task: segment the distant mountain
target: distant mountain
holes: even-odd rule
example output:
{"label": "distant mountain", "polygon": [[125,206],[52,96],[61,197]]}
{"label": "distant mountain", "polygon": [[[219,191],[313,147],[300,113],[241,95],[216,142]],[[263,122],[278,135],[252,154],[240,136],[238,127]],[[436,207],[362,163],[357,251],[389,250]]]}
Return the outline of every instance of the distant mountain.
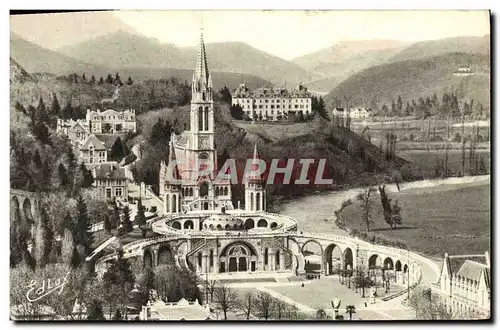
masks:
{"label": "distant mountain", "polygon": [[[153,68],[187,69],[192,70],[198,51],[197,47],[178,47],[172,44],[162,43],[155,39],[120,31],[104,36],[100,36],[84,42],[61,48],[61,53],[81,61],[112,68],[130,68],[134,67]],[[244,73],[261,77],[275,84],[282,84],[286,81],[291,84],[314,79],[314,75],[294,64],[280,58],[256,49],[246,44],[238,42],[219,43],[207,44],[206,47],[210,69],[214,71],[237,73]]]}
{"label": "distant mountain", "polygon": [[24,68],[19,65],[16,61],[11,58],[10,59],[10,83],[18,83],[33,82],[34,80],[26,71]]}
{"label": "distant mountain", "polygon": [[[344,99],[346,96],[352,106],[369,106],[371,101],[375,100],[380,106],[384,103],[390,106],[392,99],[396,99],[400,95],[406,101],[416,100],[420,97],[431,96],[435,91],[438,95],[443,92],[458,91],[459,96],[469,100],[474,98],[476,103],[479,102],[486,106],[490,106],[490,59],[488,55],[461,53],[450,53],[442,55],[416,60],[409,60],[380,65],[368,68],[352,76],[341,83],[325,96],[326,105],[330,108],[334,107],[334,98]],[[453,74],[458,68],[465,65],[471,66],[475,72],[473,76],[465,77],[458,77]]]}
{"label": "distant mountain", "polygon": [[407,45],[403,42],[394,40],[366,40],[362,41],[342,41],[335,44],[330,47],[311,53],[292,59],[292,62],[307,70],[323,75],[325,77],[330,76],[332,72],[328,71],[326,72],[320,70],[324,65],[333,64],[339,64],[355,56],[360,55],[366,52],[370,52],[376,54],[376,51],[381,51],[394,50],[394,54],[399,49]]}
{"label": "distant mountain", "polygon": [[[190,69],[151,68],[135,67],[133,65],[122,67],[108,67],[96,64],[92,64],[72,58],[56,51],[49,50],[27,41],[22,38],[15,33],[11,33],[10,52],[10,56],[28,72],[33,73],[47,73],[57,75],[64,75],[75,72],[80,74],[84,73],[89,77],[94,74],[97,78],[102,76],[105,77],[110,73],[113,75],[117,72],[126,79],[130,75],[134,80],[145,79],[157,79],[174,77],[182,81],[191,82],[195,59],[185,65]],[[213,72],[213,79],[214,87],[218,89],[225,85],[231,88],[236,88],[239,83],[243,80],[252,88],[263,86],[271,86],[270,82],[256,76],[244,74]],[[132,62],[133,51],[126,53]]]}
{"label": "distant mountain", "polygon": [[76,60],[54,51],[43,48],[22,38],[18,35],[11,32],[10,39],[10,56],[28,72],[32,73],[39,72],[43,72],[55,74],[62,74],[72,72],[93,72],[102,71],[103,68]]}
{"label": "distant mountain", "polygon": [[306,84],[310,89],[320,91],[327,92],[334,88],[337,84],[352,75],[368,67],[381,64],[385,62],[395,54],[405,47],[405,43],[393,40],[367,40],[363,41],[342,41],[328,48],[293,59],[292,62],[311,72],[321,76],[321,78],[311,81],[307,81]]}
{"label": "distant mountain", "polygon": [[[139,34],[135,29],[122,21],[115,11],[91,11],[85,12],[80,12],[19,15],[10,16],[10,29],[18,35],[29,42],[33,42],[45,48],[53,50],[66,45],[82,42],[86,40],[100,35],[104,35],[118,31],[125,31],[132,34]],[[45,26],[48,28],[39,28]]]}
{"label": "distant mountain", "polygon": [[458,37],[418,42],[413,44],[399,52],[389,59],[390,62],[419,59],[427,57],[442,55],[442,54],[460,52],[465,53],[490,55],[490,35],[486,35],[481,37]]}

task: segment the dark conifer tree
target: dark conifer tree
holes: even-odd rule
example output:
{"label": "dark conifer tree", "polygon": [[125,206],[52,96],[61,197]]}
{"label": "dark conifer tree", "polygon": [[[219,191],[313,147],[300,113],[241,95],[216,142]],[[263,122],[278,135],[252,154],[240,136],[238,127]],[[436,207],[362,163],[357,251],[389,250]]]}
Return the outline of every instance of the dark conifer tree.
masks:
{"label": "dark conifer tree", "polygon": [[82,246],[84,249],[87,256],[92,250],[91,246],[94,241],[94,237],[92,232],[90,232],[91,227],[92,227],[90,219],[87,212],[87,207],[82,197],[83,196],[79,196],[77,203],[77,212],[76,217],[73,224],[72,233],[75,246]]}

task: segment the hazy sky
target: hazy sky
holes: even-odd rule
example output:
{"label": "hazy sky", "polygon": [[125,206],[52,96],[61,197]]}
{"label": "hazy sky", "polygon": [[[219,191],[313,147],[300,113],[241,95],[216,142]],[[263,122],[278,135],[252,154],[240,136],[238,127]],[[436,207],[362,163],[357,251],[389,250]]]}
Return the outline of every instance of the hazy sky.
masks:
{"label": "hazy sky", "polygon": [[417,41],[459,36],[480,36],[490,33],[489,13],[485,11],[329,11],[315,12],[293,11],[124,11],[115,13],[109,24],[95,18],[111,13],[89,13],[77,16],[79,14],[61,14],[58,19],[52,15],[53,24],[47,16],[39,25],[36,19],[11,18],[11,26],[14,31],[47,48],[55,48],[101,34],[113,32],[113,28],[127,29],[127,25],[144,35],[181,46],[193,46],[198,43],[200,28],[203,27],[206,42],[240,41],[267,52],[288,59],[328,47],[339,41],[350,40],[391,39],[405,41]]}

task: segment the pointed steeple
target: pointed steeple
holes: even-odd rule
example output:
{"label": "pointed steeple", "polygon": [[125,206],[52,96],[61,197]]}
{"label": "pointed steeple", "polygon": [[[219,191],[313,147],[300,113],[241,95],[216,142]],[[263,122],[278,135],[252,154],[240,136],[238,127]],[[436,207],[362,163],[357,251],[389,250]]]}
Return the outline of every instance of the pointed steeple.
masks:
{"label": "pointed steeple", "polygon": [[258,143],[255,143],[254,148],[253,158],[254,160],[258,159],[257,144]]}
{"label": "pointed steeple", "polygon": [[209,73],[208,69],[207,60],[203,35],[203,31],[201,31],[200,44],[198,53],[196,66],[195,71],[195,75],[198,77],[202,77],[208,84]]}
{"label": "pointed steeple", "polygon": [[175,150],[173,142],[173,141],[172,137],[169,143],[169,150],[168,171],[171,171],[172,174],[174,179],[181,179],[181,178],[176,161]]}
{"label": "pointed steeple", "polygon": [[[254,151],[252,160],[251,165],[251,171],[257,171],[259,170],[260,162],[258,161],[259,159],[257,148],[257,143],[255,143],[254,147]],[[252,175],[249,177],[249,181],[262,181],[262,175],[260,174],[256,175]]]}
{"label": "pointed steeple", "polygon": [[199,102],[212,101],[212,81],[211,76],[208,69],[207,58],[203,36],[203,32],[201,32],[200,43],[197,59],[195,70],[193,74],[192,91],[192,101]]}

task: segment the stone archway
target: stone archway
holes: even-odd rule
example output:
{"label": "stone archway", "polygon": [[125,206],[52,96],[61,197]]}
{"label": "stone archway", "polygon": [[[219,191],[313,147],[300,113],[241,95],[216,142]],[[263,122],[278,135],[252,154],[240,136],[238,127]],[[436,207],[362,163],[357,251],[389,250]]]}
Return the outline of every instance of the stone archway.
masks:
{"label": "stone archway", "polygon": [[325,271],[325,275],[330,275],[337,274],[343,267],[343,255],[341,250],[339,246],[335,244],[329,244],[325,249],[325,263],[324,267]]}
{"label": "stone archway", "polygon": [[402,269],[402,265],[400,260],[397,260],[397,261],[395,265],[395,271],[400,272]]}
{"label": "stone archway", "polygon": [[171,249],[168,245],[163,245],[161,246],[160,246],[157,253],[158,253],[158,264],[162,264],[175,265],[175,261],[172,250]]}
{"label": "stone archway", "polygon": [[194,229],[194,226],[193,221],[189,220],[186,220],[184,223],[184,229]]}
{"label": "stone archway", "polygon": [[149,249],[145,249],[144,251],[143,258],[143,263],[144,267],[149,267],[151,268],[155,266],[153,260],[153,256],[150,250]]}
{"label": "stone archway", "polygon": [[352,250],[350,247],[346,247],[343,254],[343,261],[344,269],[349,269],[353,270],[354,264],[354,259]]}
{"label": "stone archway", "polygon": [[257,254],[254,248],[249,243],[241,241],[237,241],[228,245],[222,249],[219,259],[219,273],[232,272],[252,272],[257,270],[257,265],[258,259]]}
{"label": "stone archway", "polygon": [[263,219],[259,219],[257,223],[257,227],[260,227],[267,228],[268,224],[267,220]]}
{"label": "stone archway", "polygon": [[381,259],[378,254],[375,254],[371,255],[368,261],[368,268],[370,269],[374,269],[379,268],[382,266]]}
{"label": "stone archway", "polygon": [[31,201],[29,198],[25,198],[22,206],[24,217],[28,223],[32,223],[35,221],[33,220],[32,207]]}
{"label": "stone archway", "polygon": [[313,276],[317,276],[321,274],[323,270],[323,257],[324,253],[322,245],[317,241],[312,239],[305,242],[302,247],[301,252],[304,257],[305,261],[305,269],[306,273],[313,274]]}
{"label": "stone archway", "polygon": [[181,229],[181,225],[178,221],[174,221],[172,224],[172,228],[177,229],[181,230],[179,229]]}
{"label": "stone archway", "polygon": [[245,220],[245,229],[250,229],[255,228],[255,221],[251,218],[249,218]]}

